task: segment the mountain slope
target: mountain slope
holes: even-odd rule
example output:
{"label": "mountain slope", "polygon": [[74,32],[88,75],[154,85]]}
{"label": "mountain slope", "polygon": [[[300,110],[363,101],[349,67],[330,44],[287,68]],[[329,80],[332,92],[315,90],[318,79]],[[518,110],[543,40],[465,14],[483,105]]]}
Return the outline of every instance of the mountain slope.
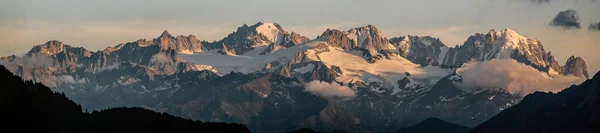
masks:
{"label": "mountain slope", "polygon": [[[24,81],[19,77],[14,75],[3,66],[0,66],[0,82],[3,86],[0,90],[0,106],[2,106],[0,112],[3,130],[23,131],[32,132],[105,132],[109,131],[126,132],[153,132],[196,131],[212,131],[235,132],[249,132],[245,126],[236,124],[210,123],[187,120],[169,115],[153,112],[145,109],[137,108],[116,108],[90,113],[83,113],[81,107],[61,94],[53,92],[42,84],[29,81]],[[24,126],[28,128],[20,128]]]}
{"label": "mountain slope", "polygon": [[394,133],[466,133],[470,128],[463,126],[455,124],[449,123],[440,119],[436,118],[429,118],[417,124],[410,127],[404,128],[397,131]]}
{"label": "mountain slope", "polygon": [[524,132],[530,133],[531,132],[557,133],[570,132],[590,133],[600,131],[600,121],[597,114],[600,113],[600,82],[600,71],[593,78],[586,81],[579,85],[574,85],[556,94],[539,92],[527,95],[520,103],[500,113],[489,120],[473,128],[469,133],[483,133]]}

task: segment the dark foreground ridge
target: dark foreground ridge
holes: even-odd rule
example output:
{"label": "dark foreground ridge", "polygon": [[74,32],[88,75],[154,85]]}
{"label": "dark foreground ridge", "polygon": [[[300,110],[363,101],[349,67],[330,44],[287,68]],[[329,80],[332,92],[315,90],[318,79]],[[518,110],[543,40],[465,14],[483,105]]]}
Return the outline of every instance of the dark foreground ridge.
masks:
{"label": "dark foreground ridge", "polygon": [[[460,125],[451,123],[450,123],[438,118],[428,118],[414,125],[409,127],[403,128],[395,132],[388,132],[391,133],[464,133],[468,132],[471,128]],[[324,133],[326,132],[316,131],[308,128],[304,128],[296,131],[288,132],[289,133]],[[331,131],[326,133],[347,133],[347,131],[338,130],[335,130]]]}
{"label": "dark foreground ridge", "polygon": [[574,85],[556,94],[550,93],[536,92],[528,95],[518,104],[510,108],[503,111],[489,120],[472,129],[469,133],[546,133],[565,133],[569,132],[578,133],[596,133],[600,132],[600,71],[593,78],[586,81],[579,85]]}
{"label": "dark foreground ridge", "polygon": [[421,122],[410,127],[405,128],[401,129],[394,133],[465,133],[471,129],[469,128],[461,125],[449,123],[445,121],[438,118],[429,118]]}
{"label": "dark foreground ridge", "polygon": [[53,92],[47,87],[39,83],[35,83],[31,81],[24,81],[19,77],[14,75],[3,66],[0,66],[0,112],[1,130],[8,131],[31,132],[72,132],[76,133],[87,132],[142,132],[146,133],[159,132],[186,132],[190,131],[201,132],[226,132],[237,133],[250,132],[246,126],[238,124],[215,123],[209,122],[192,121],[170,115],[163,113],[159,113],[140,108],[115,108],[99,111],[95,111],[91,113],[83,112],[81,106],[66,98],[64,94]]}

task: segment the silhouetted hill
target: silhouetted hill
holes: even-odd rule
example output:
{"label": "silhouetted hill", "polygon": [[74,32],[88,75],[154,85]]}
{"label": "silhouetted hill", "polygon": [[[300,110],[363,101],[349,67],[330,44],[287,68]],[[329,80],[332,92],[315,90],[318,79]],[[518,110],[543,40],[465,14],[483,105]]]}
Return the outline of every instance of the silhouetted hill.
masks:
{"label": "silhouetted hill", "polygon": [[187,120],[167,114],[155,112],[140,108],[114,108],[90,113],[82,112],[81,106],[68,99],[64,94],[52,92],[49,88],[39,83],[35,83],[31,81],[24,81],[19,77],[14,75],[3,66],[0,66],[0,122],[0,130],[7,131],[30,132],[100,132],[104,133],[109,132],[143,132],[147,133],[156,132],[177,132],[181,131],[212,132],[250,132],[244,125],[219,123],[204,122]]}
{"label": "silhouetted hill", "polygon": [[316,131],[315,131],[309,128],[304,128],[296,131],[286,132],[289,133],[324,133],[326,132]]}
{"label": "silhouetted hill", "polygon": [[513,133],[523,132],[532,133],[542,132],[545,133],[563,133],[567,132],[580,133],[595,133],[600,132],[600,71],[593,78],[586,81],[579,85],[574,85],[556,94],[550,93],[536,92],[528,95],[518,104],[510,108],[503,111],[489,120],[472,129],[469,133],[504,133],[508,132]]}
{"label": "silhouetted hill", "polygon": [[449,123],[443,120],[436,118],[429,118],[413,126],[401,129],[394,133],[466,133],[470,128],[461,125]]}

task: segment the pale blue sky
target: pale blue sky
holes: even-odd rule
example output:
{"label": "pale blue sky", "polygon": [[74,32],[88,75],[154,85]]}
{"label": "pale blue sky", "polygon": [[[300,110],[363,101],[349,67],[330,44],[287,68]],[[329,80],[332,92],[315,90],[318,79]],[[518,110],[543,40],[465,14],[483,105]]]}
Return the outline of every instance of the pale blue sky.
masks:
{"label": "pale blue sky", "polygon": [[[592,0],[554,0],[549,4],[536,4],[526,0],[302,0],[298,1],[286,0],[217,0],[213,1],[195,0],[68,0],[5,0],[0,3],[0,56],[26,53],[33,45],[43,43],[49,40],[60,40],[69,45],[82,46],[92,50],[100,50],[106,47],[143,38],[152,39],[166,29],[173,34],[193,34],[202,40],[219,40],[243,24],[254,24],[260,21],[280,23],[286,31],[294,31],[311,38],[321,34],[327,28],[345,29],[371,24],[377,27],[388,37],[407,35],[430,35],[441,39],[447,45],[452,46],[463,43],[468,36],[477,33],[485,33],[491,29],[499,29],[510,28],[527,37],[540,39],[547,50],[551,51],[562,65],[570,55],[581,56],[585,59],[592,74],[600,70],[600,59],[597,53],[600,49],[600,32],[593,32],[586,30],[590,23],[600,21],[600,3]],[[547,26],[550,20],[559,12],[569,8],[578,11],[583,29],[578,30],[563,30]]]}

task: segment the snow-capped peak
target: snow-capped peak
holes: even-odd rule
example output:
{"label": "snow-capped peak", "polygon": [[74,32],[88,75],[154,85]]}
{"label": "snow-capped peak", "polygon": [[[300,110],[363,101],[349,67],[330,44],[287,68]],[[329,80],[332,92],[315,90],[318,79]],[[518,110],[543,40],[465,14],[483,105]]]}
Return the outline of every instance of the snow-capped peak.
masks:
{"label": "snow-capped peak", "polygon": [[501,42],[499,44],[506,46],[515,47],[513,48],[519,47],[520,44],[528,44],[526,43],[521,43],[527,41],[527,38],[523,36],[522,36],[515,31],[510,29],[505,29],[497,32],[492,29],[488,34],[492,35],[496,38],[498,38],[497,40]]}
{"label": "snow-capped peak", "polygon": [[282,30],[281,26],[275,23],[258,23],[256,29],[255,29],[258,34],[261,34],[265,36],[270,41],[278,44],[282,42],[283,40],[284,31]]}
{"label": "snow-capped peak", "polygon": [[490,35],[493,40],[494,47],[501,51],[496,56],[496,57],[501,58],[510,58],[513,53],[514,50],[517,49],[521,52],[527,55],[534,54],[531,52],[531,48],[535,47],[539,47],[536,45],[539,45],[539,40],[534,39],[530,39],[519,34],[515,31],[507,28],[507,29],[502,30],[500,31],[496,31],[493,29],[487,34]]}
{"label": "snow-capped peak", "polygon": [[370,25],[366,25],[368,26],[364,26],[356,28],[351,29],[347,31],[348,35],[349,38],[353,40],[356,44],[361,44],[365,41],[367,37],[371,36],[372,37],[383,37],[382,33],[374,26]]}
{"label": "snow-capped peak", "polygon": [[65,44],[57,40],[51,40],[47,42],[46,43],[34,46],[27,54],[40,53],[45,55],[48,56],[56,54],[64,50]]}

